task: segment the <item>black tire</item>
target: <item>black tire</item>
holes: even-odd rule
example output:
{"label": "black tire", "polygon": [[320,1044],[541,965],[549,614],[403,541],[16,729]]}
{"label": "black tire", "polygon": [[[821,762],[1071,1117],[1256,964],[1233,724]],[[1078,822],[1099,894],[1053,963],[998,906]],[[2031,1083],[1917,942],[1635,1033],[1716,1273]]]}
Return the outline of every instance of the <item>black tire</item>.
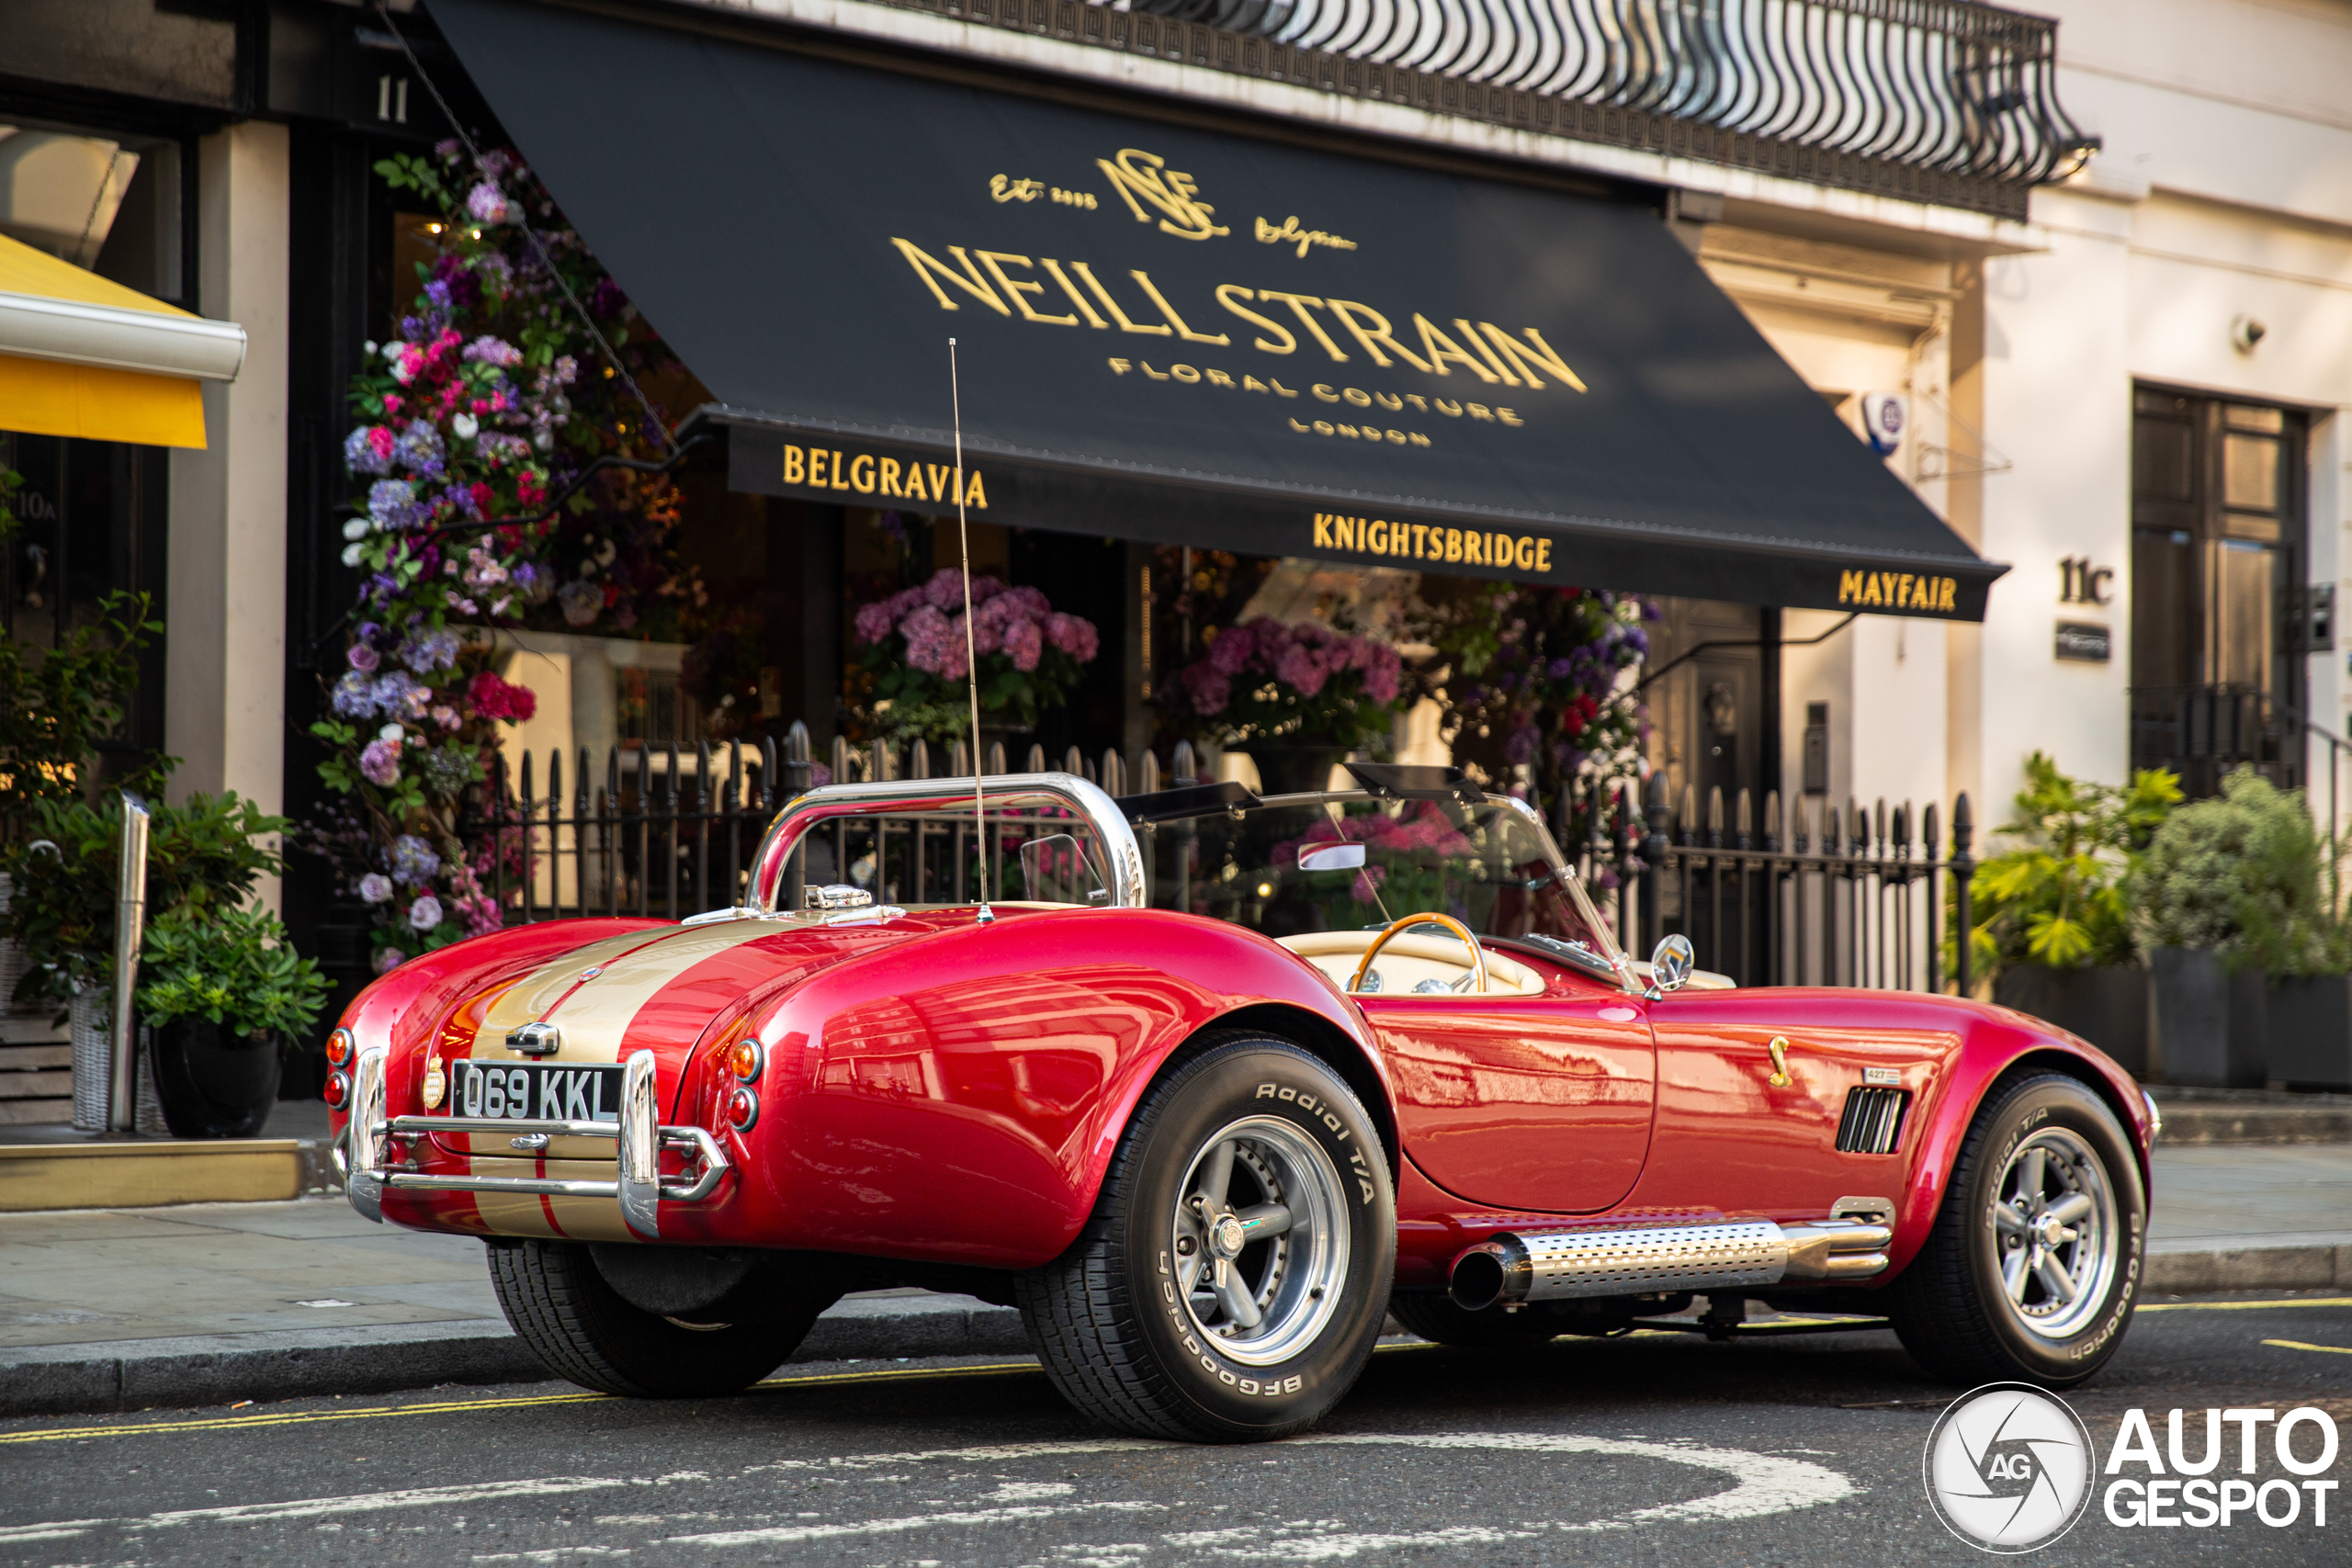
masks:
{"label": "black tire", "polygon": [[[1962,1386],[2014,1381],[2058,1391],[2094,1376],[2118,1348],[2136,1303],[2143,1267],[2147,1201],[2132,1144],[2109,1109],[2086,1084],[2062,1074],[2038,1074],[1995,1089],[1971,1124],[1927,1245],[1883,1293],[1887,1311],[1907,1351],[1936,1377]],[[1996,1213],[2013,1164],[2054,1141],[2094,1157],[2113,1204],[2101,1227],[2112,1235],[2114,1248],[2074,1302],[2064,1302],[2027,1269],[2025,1288],[2036,1299],[2013,1306],[2001,1269],[2018,1225],[2013,1199],[2005,1214]],[[2038,1331],[2028,1324],[2037,1311],[2061,1312]],[[2060,1181],[2089,1179],[2078,1164],[2060,1172]],[[2031,1258],[2034,1242],[2030,1229],[2018,1243]],[[2079,1257],[2095,1255],[2086,1242],[2077,1244]]]}
{"label": "black tire", "polygon": [[1521,1348],[1544,1343],[1570,1330],[1550,1308],[1554,1303],[1535,1303],[1510,1314],[1498,1304],[1474,1312],[1464,1309],[1443,1294],[1401,1292],[1391,1299],[1391,1311],[1401,1325],[1420,1337],[1441,1345],[1468,1348]]}
{"label": "black tire", "polygon": [[[1348,1086],[1324,1063],[1287,1042],[1249,1034],[1213,1038],[1150,1090],[1125,1129],[1086,1228],[1061,1258],[1017,1278],[1016,1298],[1033,1344],[1055,1386],[1082,1413],[1116,1429],[1164,1438],[1243,1442],[1281,1438],[1306,1428],[1348,1392],[1378,1340],[1389,1303],[1396,1240],[1393,1187],[1377,1129]],[[1282,1254],[1243,1252],[1232,1259],[1235,1279],[1263,1280],[1270,1298],[1261,1331],[1296,1338],[1278,1359],[1247,1360],[1249,1328],[1223,1340],[1180,1286],[1174,1227],[1203,1159],[1214,1160],[1221,1131],[1255,1119],[1265,1138],[1239,1137],[1246,1157],[1286,1145],[1300,1157],[1283,1202],[1304,1212],[1322,1190],[1325,1222],[1283,1242]],[[1318,1258],[1332,1282],[1307,1294]],[[1227,1165],[1245,1184],[1260,1181],[1236,1158]]]}
{"label": "black tire", "polygon": [[631,1397],[699,1397],[732,1393],[759,1381],[790,1356],[831,1298],[755,1274],[744,1288],[699,1314],[694,1325],[630,1305],[607,1283],[584,1244],[536,1240],[490,1240],[487,1248],[490,1274],[502,1308],[518,1337],[558,1376],[599,1392]]}

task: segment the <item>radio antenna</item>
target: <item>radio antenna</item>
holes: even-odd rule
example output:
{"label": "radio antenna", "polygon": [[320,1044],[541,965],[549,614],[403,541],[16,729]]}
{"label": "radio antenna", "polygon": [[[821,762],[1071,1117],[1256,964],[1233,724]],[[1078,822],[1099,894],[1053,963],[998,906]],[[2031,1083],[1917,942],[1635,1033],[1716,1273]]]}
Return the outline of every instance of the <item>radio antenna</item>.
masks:
{"label": "radio antenna", "polygon": [[995,919],[988,900],[988,874],[990,852],[985,813],[983,779],[985,768],[981,751],[974,608],[972,593],[967,509],[967,484],[963,471],[960,419],[960,390],[956,355],[956,338],[950,337],[951,401],[954,418],[955,466],[967,660],[967,689],[969,703],[977,842],[979,853],[978,887],[979,896],[977,920],[984,925]]}

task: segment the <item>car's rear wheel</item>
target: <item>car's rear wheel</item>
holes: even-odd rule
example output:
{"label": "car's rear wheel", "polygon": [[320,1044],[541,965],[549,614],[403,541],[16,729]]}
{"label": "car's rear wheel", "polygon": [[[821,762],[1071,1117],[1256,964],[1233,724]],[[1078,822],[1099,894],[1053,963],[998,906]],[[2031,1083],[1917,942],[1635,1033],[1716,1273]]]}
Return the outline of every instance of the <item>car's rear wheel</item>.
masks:
{"label": "car's rear wheel", "polygon": [[725,1297],[689,1314],[669,1315],[630,1304],[597,1268],[588,1246],[572,1242],[491,1238],[487,1255],[495,1293],[515,1335],[557,1375],[596,1391],[634,1397],[694,1397],[731,1393],[759,1381],[790,1355],[833,1297],[821,1290],[801,1290],[762,1272]]}
{"label": "car's rear wheel", "polygon": [[1957,1382],[2022,1382],[2055,1389],[2075,1385],[2094,1375],[2118,1348],[2137,1298],[2145,1226],[2146,1197],[2132,1144],[2112,1112],[2093,1090],[2074,1077],[2045,1073],[1999,1089],[1978,1112],[1953,1168],[1945,1199],[1927,1244],[1886,1292],[1891,1317],[1907,1350],[1929,1371]]}
{"label": "car's rear wheel", "polygon": [[1235,1035],[1195,1054],[1144,1099],[1115,1152],[1093,1214],[1077,1243],[1056,1262],[1020,1277],[1016,1291],[1024,1323],[1051,1379],[1080,1410],[1115,1427],[1155,1437],[1238,1441],[1279,1438],[1311,1425],[1351,1386],[1378,1338],[1386,1311],[1395,1258],[1394,1193],[1377,1131],[1348,1086],[1325,1064],[1288,1042]]}

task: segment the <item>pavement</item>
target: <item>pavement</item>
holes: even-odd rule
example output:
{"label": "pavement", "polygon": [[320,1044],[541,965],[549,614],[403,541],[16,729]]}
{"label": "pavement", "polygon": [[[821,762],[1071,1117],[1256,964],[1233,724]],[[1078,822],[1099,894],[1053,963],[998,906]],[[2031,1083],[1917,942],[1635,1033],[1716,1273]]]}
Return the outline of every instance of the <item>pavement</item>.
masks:
{"label": "pavement", "polygon": [[[37,1568],[103,1564],[596,1565],[833,1568],[1248,1568],[1279,1562],[1346,1568],[1556,1568],[1583,1562],[1684,1568],[1983,1564],[1988,1559],[1940,1524],[1923,1485],[1922,1454],[1956,1391],[1929,1381],[1884,1330],[1708,1343],[1700,1335],[1646,1332],[1488,1354],[1389,1341],[1316,1430],[1277,1444],[1224,1445],[1140,1441],[1089,1424],[1026,1359],[794,1366],[752,1391],[722,1400],[628,1402],[552,1382],[257,1404],[240,1409],[0,1419],[0,1562]],[[2034,1562],[2101,1567],[2343,1564],[2352,1453],[2330,1430],[2352,1415],[2352,1298],[2331,1296],[2152,1302],[2098,1379],[2065,1396],[2091,1444],[2080,1519]],[[2041,1510],[2041,1459],[2070,1487],[2068,1430],[2051,1424],[2012,1437],[1984,1492]],[[2063,1499],[2027,1522],[2039,1531],[2064,1521]],[[2285,1462],[2275,1436],[2296,1421]]]}
{"label": "pavement", "polygon": [[[509,1331],[491,1292],[479,1242],[368,1223],[339,1198],[0,1214],[0,1415],[187,1406],[317,1393],[369,1393],[441,1384],[537,1380],[544,1371]],[[2157,1294],[2352,1287],[2352,1145],[2158,1147],[2146,1289]],[[1014,1311],[966,1297],[901,1290],[846,1297],[821,1319],[794,1359],[814,1361],[1024,1353],[1028,1346]]]}

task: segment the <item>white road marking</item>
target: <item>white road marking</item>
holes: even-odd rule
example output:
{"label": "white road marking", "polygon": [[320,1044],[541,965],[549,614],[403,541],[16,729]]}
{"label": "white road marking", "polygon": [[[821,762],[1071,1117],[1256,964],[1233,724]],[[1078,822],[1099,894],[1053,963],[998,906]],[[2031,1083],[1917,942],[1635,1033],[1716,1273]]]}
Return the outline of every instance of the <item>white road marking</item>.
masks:
{"label": "white road marking", "polygon": [[1102,1438],[982,1446],[943,1450],[838,1456],[817,1460],[788,1460],[748,1467],[740,1473],[747,1475],[763,1472],[867,1468],[919,1462],[962,1462],[975,1465],[1039,1458],[1149,1450],[1188,1450],[1198,1446],[1172,1441]]}
{"label": "white road marking", "polygon": [[982,1500],[994,1503],[1021,1503],[1069,1496],[1076,1490],[1074,1484],[1067,1482],[1044,1482],[1040,1483],[1006,1483],[983,1495]]}
{"label": "white road marking", "polygon": [[552,1495],[653,1483],[617,1478],[554,1477],[343,1495],[159,1513],[142,1517],[62,1521],[0,1528],[0,1545],[84,1533],[92,1529],[111,1526],[139,1530],[208,1523],[260,1522],[525,1496]]}
{"label": "white road marking", "polygon": [[831,1525],[774,1528],[664,1538],[661,1544],[692,1544],[718,1547],[777,1544],[897,1533],[937,1528],[998,1524],[1101,1512],[1166,1512],[1169,1505],[1137,1501],[1111,1501],[1053,1506],[1020,1506],[986,1509],[959,1510]]}

